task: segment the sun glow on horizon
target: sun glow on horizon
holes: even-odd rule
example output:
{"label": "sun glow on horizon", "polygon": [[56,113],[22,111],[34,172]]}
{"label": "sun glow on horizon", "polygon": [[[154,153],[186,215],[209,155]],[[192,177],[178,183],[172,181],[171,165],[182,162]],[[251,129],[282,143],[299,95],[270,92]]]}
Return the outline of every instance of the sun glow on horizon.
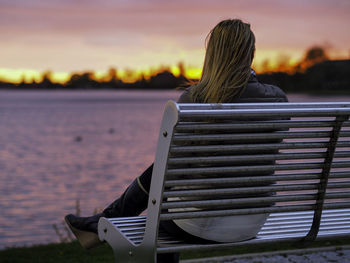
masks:
{"label": "sun glow on horizon", "polygon": [[[55,83],[59,83],[63,84],[68,82],[75,73],[79,75],[87,73],[90,74],[93,79],[97,81],[108,81],[111,77],[111,73],[118,79],[122,80],[123,82],[130,83],[143,79],[149,80],[153,76],[161,72],[167,71],[170,72],[177,77],[181,74],[190,79],[200,79],[202,72],[202,68],[197,66],[189,66],[181,62],[176,65],[168,66],[157,66],[159,67],[150,66],[135,70],[130,68],[118,69],[118,67],[111,67],[105,70],[98,70],[94,71],[90,70],[82,70],[70,72],[56,72],[49,70],[40,71],[38,70],[21,68],[17,69],[4,68],[0,68],[0,81],[2,81],[16,84],[23,83],[41,82],[44,76],[48,76],[51,81]],[[257,49],[252,67],[254,68],[257,73],[261,73],[281,71],[289,73],[293,73],[297,65],[302,62],[305,56],[304,52],[296,49]],[[327,51],[330,60],[345,59],[349,59],[345,51],[339,52],[341,51]]]}
{"label": "sun glow on horizon", "polygon": [[[91,73],[92,78],[98,81],[106,81],[110,76],[110,69],[103,71],[102,70],[91,72],[93,71],[86,71],[62,72],[40,71],[29,69],[14,69],[0,68],[0,81],[16,84],[25,83],[42,82],[44,75],[50,75],[50,80],[54,83],[58,83],[62,84],[66,83],[70,80],[73,75],[78,74]],[[147,80],[159,73],[166,71],[171,72],[174,76],[179,77],[181,70],[178,66],[174,66],[166,67],[162,66],[157,68],[152,67],[148,69],[140,70],[124,69],[116,71],[116,77],[126,83],[131,83],[142,79],[143,78]],[[199,79],[201,75],[202,69],[200,68],[190,67],[192,68],[186,68],[183,73],[186,78],[191,79]]]}

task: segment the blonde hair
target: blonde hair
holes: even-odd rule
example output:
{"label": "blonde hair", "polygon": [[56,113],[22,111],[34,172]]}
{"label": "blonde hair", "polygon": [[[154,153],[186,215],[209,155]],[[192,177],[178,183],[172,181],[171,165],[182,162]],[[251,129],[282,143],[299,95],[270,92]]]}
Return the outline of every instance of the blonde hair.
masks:
{"label": "blonde hair", "polygon": [[255,46],[255,37],[248,24],[236,19],[231,20],[226,20],[222,21],[211,30],[206,39],[206,53],[201,78],[198,83],[191,86],[190,95],[194,102],[209,103],[219,103],[228,102],[237,96],[241,95],[247,83],[251,73],[251,64],[254,56]]}

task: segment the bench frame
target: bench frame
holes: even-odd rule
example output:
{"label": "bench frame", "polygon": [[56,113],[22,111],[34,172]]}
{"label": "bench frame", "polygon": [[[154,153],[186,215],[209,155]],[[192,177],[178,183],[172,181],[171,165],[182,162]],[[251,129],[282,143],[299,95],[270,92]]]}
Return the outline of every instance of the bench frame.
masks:
{"label": "bench frame", "polygon": [[[332,214],[332,210],[324,210],[324,202],[328,179],[337,142],[340,130],[344,121],[348,121],[350,113],[350,103],[267,103],[253,104],[249,103],[236,105],[240,110],[253,112],[255,114],[259,115],[258,107],[265,106],[276,112],[277,117],[279,112],[291,110],[297,111],[300,110],[300,116],[317,115],[317,111],[321,109],[324,110],[328,108],[337,111],[337,115],[330,140],[322,170],[322,178],[318,186],[317,202],[313,213],[283,212],[274,214],[275,217],[284,217],[289,218],[298,217],[313,217],[312,225],[308,233],[304,238],[296,237],[288,237],[277,239],[254,239],[246,241],[232,243],[190,244],[171,246],[171,242],[165,247],[159,246],[159,226],[165,178],[167,167],[170,145],[175,133],[174,128],[180,119],[179,114],[181,107],[184,109],[190,108],[192,104],[178,104],[170,100],[166,105],[161,125],[153,171],[147,211],[147,216],[143,216],[123,218],[101,218],[98,225],[98,232],[100,240],[109,242],[115,254],[116,262],[156,262],[156,257],[157,253],[164,253],[194,250],[203,250],[223,248],[245,245],[251,245],[261,243],[268,243],[285,241],[289,242],[301,240],[301,244],[306,245],[316,239],[320,226],[322,211],[326,213]],[[223,114],[228,114],[233,104],[200,104],[198,114],[205,113],[210,115],[210,109],[222,109]],[[317,239],[336,237],[350,237],[350,226],[349,230],[338,234],[330,233],[324,233]],[[342,214],[347,218],[350,214],[350,209],[346,208],[339,208],[336,213]],[[141,242],[134,242],[132,238],[133,233],[144,236]]]}

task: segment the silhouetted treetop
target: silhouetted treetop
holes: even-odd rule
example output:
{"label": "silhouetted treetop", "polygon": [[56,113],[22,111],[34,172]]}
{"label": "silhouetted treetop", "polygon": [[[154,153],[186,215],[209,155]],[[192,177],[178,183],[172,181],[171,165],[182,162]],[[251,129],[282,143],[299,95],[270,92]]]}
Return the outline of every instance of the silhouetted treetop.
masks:
{"label": "silhouetted treetop", "polygon": [[303,59],[297,66],[297,69],[302,71],[318,63],[320,63],[329,59],[328,55],[325,49],[326,48],[324,48],[320,46],[313,46],[307,50]]}

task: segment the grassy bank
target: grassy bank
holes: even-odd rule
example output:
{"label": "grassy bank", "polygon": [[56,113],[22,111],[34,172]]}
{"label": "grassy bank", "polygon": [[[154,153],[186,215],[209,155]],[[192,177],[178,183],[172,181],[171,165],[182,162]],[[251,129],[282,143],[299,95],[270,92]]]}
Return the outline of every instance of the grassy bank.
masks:
{"label": "grassy bank", "polygon": [[41,245],[29,247],[13,248],[9,248],[5,250],[0,251],[0,263],[25,263],[23,262],[31,263],[57,263],[61,262],[70,263],[75,263],[82,262],[80,263],[109,262],[114,262],[114,256],[112,251],[110,247],[106,244],[105,244],[90,251],[87,251],[82,248],[79,243],[75,241],[71,243],[65,243],[55,244]]}
{"label": "grassy bank", "polygon": [[[45,245],[41,245],[30,247],[10,248],[0,251],[0,262],[3,263],[60,263],[93,263],[97,262],[112,263],[114,262],[114,256],[110,247],[106,243],[90,251],[86,251],[80,246],[78,242],[73,242],[71,243],[51,244]],[[286,244],[274,244],[272,245],[261,245],[247,248],[243,247],[239,247],[231,249],[203,252],[187,252],[181,254],[181,259],[230,255],[238,254],[255,253],[271,251],[295,249],[295,246]],[[350,236],[348,239],[318,242],[315,242],[311,247],[350,245]]]}

